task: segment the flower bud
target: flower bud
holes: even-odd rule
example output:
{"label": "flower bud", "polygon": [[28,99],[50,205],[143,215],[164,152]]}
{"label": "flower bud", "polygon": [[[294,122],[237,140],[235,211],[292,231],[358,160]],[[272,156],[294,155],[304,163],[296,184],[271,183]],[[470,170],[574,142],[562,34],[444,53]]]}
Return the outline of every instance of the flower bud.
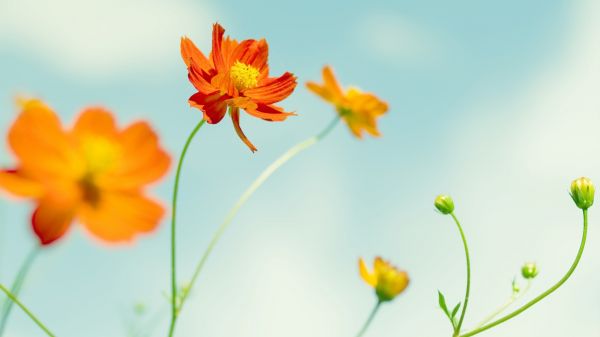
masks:
{"label": "flower bud", "polygon": [[593,204],[594,200],[594,195],[595,189],[593,184],[590,179],[585,177],[581,177],[573,181],[571,185],[570,194],[573,200],[578,207],[583,210],[587,210]]}
{"label": "flower bud", "polygon": [[532,262],[529,262],[524,264],[521,270],[522,274],[522,276],[526,279],[532,279],[536,277],[538,275],[539,271],[536,264]]}
{"label": "flower bud", "polygon": [[447,195],[438,195],[436,198],[434,203],[437,210],[444,214],[449,214],[453,212],[454,210],[454,203],[451,197]]}

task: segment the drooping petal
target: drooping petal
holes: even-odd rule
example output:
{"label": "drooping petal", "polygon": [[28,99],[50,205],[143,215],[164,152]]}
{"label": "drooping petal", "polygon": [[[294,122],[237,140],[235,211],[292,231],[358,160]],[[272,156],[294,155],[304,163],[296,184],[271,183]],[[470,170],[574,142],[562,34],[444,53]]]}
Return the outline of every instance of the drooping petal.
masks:
{"label": "drooping petal", "polygon": [[24,176],[17,170],[0,170],[0,187],[6,190],[10,193],[16,196],[23,197],[39,198],[43,194],[44,190],[43,185],[37,181],[30,178]]}
{"label": "drooping petal", "polygon": [[47,245],[53,243],[64,235],[67,231],[74,218],[75,212],[75,205],[72,200],[68,200],[63,198],[47,197],[41,199],[37,207],[32,216],[32,223],[34,232],[38,237],[42,245]]}
{"label": "drooping petal", "polygon": [[206,73],[210,72],[212,68],[212,64],[210,62],[206,57],[196,46],[193,41],[186,37],[182,37],[180,46],[181,54],[183,60],[189,68],[192,64],[198,68]]}
{"label": "drooping petal", "polygon": [[221,94],[220,92],[215,92],[207,95],[201,92],[198,92],[190,97],[189,100],[190,105],[199,109],[204,112],[204,117],[209,124],[215,124],[220,122],[225,115],[227,108],[226,100]]}
{"label": "drooping petal", "polygon": [[359,269],[360,275],[366,283],[374,287],[377,285],[377,277],[375,273],[370,273],[363,259],[359,257]]}
{"label": "drooping petal", "polygon": [[226,70],[225,67],[224,58],[222,50],[222,44],[224,32],[224,28],[220,24],[216,23],[213,25],[212,42],[212,48],[211,55],[214,65],[218,72],[222,72],[222,71]]}
{"label": "drooping petal", "polygon": [[170,165],[171,160],[169,155],[160,147],[158,137],[150,125],[147,122],[141,121],[133,124],[120,132],[117,139],[122,148],[124,160],[120,161],[116,167],[105,174],[97,178],[97,184],[104,189],[117,190],[127,190],[136,189],[144,185],[155,181],[164,176]]}
{"label": "drooping petal", "polygon": [[257,149],[249,140],[245,135],[240,126],[239,117],[239,108],[235,107],[231,108],[231,116],[234,127],[237,134],[240,138],[250,149],[253,152],[257,151]]}
{"label": "drooping petal", "polygon": [[137,192],[106,192],[101,195],[98,203],[95,207],[88,205],[82,206],[78,214],[81,221],[87,230],[95,236],[105,241],[114,243],[131,241],[138,234],[147,233],[153,230],[157,227],[164,215],[164,209],[161,205],[154,201],[145,197]]}
{"label": "drooping petal", "polygon": [[8,143],[20,161],[20,167],[26,170],[35,178],[44,179],[51,179],[55,177],[73,176],[75,173],[69,170],[79,159],[71,144],[71,140],[63,129],[57,116],[49,107],[39,100],[30,100],[23,103],[23,109],[10,129],[8,135]]}
{"label": "drooping petal", "polygon": [[287,72],[279,77],[266,80],[259,86],[255,88],[244,91],[244,95],[251,98],[255,102],[267,105],[278,102],[288,97],[294,90],[297,84],[296,77],[291,73]]}
{"label": "drooping petal", "polygon": [[269,121],[282,121],[286,119],[290,116],[297,115],[294,113],[286,112],[281,108],[277,106],[273,105],[257,104],[248,104],[246,108],[244,108],[249,114],[262,119]]}

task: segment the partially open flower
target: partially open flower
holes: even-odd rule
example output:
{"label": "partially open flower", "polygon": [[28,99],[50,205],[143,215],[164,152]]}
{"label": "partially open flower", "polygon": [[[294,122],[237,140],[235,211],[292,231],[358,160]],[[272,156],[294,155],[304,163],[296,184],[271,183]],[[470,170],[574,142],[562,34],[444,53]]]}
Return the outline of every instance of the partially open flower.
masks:
{"label": "partially open flower", "polygon": [[390,301],[405,290],[409,283],[409,278],[407,273],[398,269],[380,257],[376,257],[373,266],[373,271],[369,271],[363,259],[359,259],[359,266],[360,274],[364,281],[375,289],[375,293],[380,301]]}
{"label": "partially open flower", "polygon": [[138,234],[149,232],[156,228],[164,214],[164,208],[159,203],[145,195],[144,188],[149,184],[162,178],[170,166],[170,157],[161,147],[157,136],[148,123],[140,121],[123,128],[118,128],[112,114],[103,108],[93,107],[84,109],[71,129],[64,129],[54,111],[38,99],[20,102],[22,110],[8,132],[8,143],[17,159],[16,168],[0,170],[0,187],[19,197],[33,199],[37,205],[32,217],[33,230],[43,246],[60,239],[75,221],[82,223],[86,229],[96,237],[108,242],[130,241]]}
{"label": "partially open flower", "polygon": [[592,206],[594,201],[594,197],[595,189],[593,184],[590,179],[585,177],[581,177],[573,181],[571,185],[570,194],[573,200],[577,206],[581,209],[585,210]]}
{"label": "partially open flower", "polygon": [[358,138],[362,138],[363,130],[373,136],[380,136],[377,126],[377,119],[388,111],[388,105],[373,94],[364,92],[356,88],[349,88],[344,90],[337,81],[330,66],[323,67],[323,84],[318,84],[314,82],[307,82],[307,88],[329,103],[333,104],[341,118],[345,121],[353,134]]}

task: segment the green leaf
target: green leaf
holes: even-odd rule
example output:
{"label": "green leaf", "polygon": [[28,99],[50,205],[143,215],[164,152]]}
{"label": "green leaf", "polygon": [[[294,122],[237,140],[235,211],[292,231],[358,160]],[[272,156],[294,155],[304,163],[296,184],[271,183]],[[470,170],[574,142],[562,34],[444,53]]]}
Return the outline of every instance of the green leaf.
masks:
{"label": "green leaf", "polygon": [[438,300],[440,308],[441,308],[448,317],[449,319],[450,317],[450,316],[446,303],[444,295],[438,290]]}
{"label": "green leaf", "polygon": [[452,311],[451,316],[453,318],[455,317],[458,312],[459,309],[461,305],[460,301],[454,308]]}

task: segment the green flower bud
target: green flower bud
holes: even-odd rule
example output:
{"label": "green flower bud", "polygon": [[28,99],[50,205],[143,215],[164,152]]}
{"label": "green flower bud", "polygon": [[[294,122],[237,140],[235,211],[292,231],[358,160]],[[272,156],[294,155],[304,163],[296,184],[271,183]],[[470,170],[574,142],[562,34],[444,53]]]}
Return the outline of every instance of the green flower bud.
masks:
{"label": "green flower bud", "polygon": [[580,209],[585,210],[589,208],[593,204],[594,200],[594,195],[595,189],[593,184],[590,179],[585,177],[581,177],[573,181],[571,185],[570,194],[572,198],[575,203]]}
{"label": "green flower bud", "polygon": [[532,279],[536,277],[538,275],[539,271],[536,264],[532,262],[529,262],[524,264],[521,270],[522,274],[522,276],[526,279]]}
{"label": "green flower bud", "polygon": [[449,214],[453,212],[454,210],[454,203],[451,197],[447,195],[438,195],[435,200],[434,204],[438,211],[439,211],[444,214]]}

